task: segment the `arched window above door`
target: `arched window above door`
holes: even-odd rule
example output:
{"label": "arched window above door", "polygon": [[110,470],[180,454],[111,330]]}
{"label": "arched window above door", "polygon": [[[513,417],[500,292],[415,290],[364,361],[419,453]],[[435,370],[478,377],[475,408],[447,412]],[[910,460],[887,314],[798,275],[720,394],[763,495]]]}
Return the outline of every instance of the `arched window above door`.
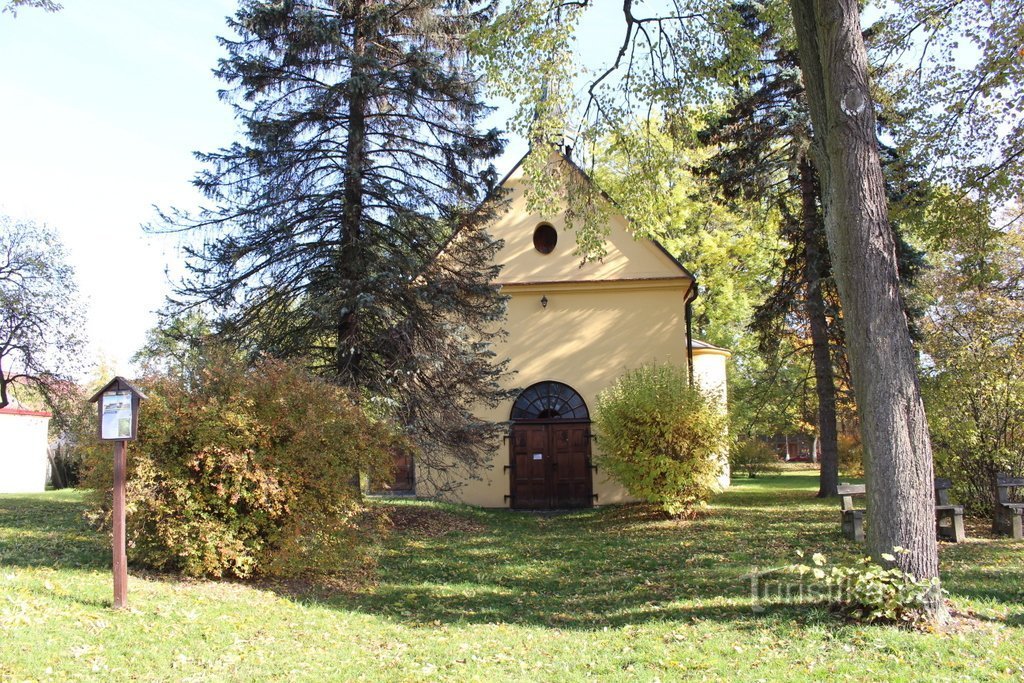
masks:
{"label": "arched window above door", "polygon": [[561,382],[547,381],[534,384],[527,388],[517,397],[512,409],[511,420],[566,420],[589,421],[589,412],[583,398],[571,387]]}

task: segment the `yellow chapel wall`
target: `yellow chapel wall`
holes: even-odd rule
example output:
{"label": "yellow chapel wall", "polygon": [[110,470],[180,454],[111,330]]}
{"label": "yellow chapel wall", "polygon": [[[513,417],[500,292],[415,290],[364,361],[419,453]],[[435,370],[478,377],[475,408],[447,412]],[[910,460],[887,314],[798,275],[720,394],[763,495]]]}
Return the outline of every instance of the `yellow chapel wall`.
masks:
{"label": "yellow chapel wall", "polygon": [[[515,374],[504,384],[511,388],[523,389],[537,382],[552,380],[565,383],[581,394],[593,416],[597,394],[627,371],[648,362],[666,362],[686,366],[684,309],[685,283],[601,283],[589,285],[527,285],[503,288],[510,297],[507,322],[508,338],[494,349],[500,358],[509,357]],[[458,493],[459,500],[486,507],[506,507],[510,478],[504,466],[509,464],[509,445],[504,441],[492,454],[490,465],[481,472],[481,480],[468,480]],[[620,483],[610,479],[599,469],[594,476],[594,491],[598,496],[596,504],[601,505],[632,500]],[[478,413],[481,418],[497,422],[509,421],[512,400],[497,408]],[[600,439],[591,445],[595,455],[600,449]],[[549,301],[546,309],[539,303],[543,296]]]}

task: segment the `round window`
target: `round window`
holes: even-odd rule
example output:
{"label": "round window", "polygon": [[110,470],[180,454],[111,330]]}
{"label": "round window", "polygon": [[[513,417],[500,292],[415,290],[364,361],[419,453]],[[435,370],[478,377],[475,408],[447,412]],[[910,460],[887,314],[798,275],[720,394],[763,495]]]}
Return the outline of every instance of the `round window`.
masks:
{"label": "round window", "polygon": [[557,243],[557,232],[554,227],[546,223],[539,224],[534,232],[533,241],[536,250],[543,254],[548,254],[553,251]]}

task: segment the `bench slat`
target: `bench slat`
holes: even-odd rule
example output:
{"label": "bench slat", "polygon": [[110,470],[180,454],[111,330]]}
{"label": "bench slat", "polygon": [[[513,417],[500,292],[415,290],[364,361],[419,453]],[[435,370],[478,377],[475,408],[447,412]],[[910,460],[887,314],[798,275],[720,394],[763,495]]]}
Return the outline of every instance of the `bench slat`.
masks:
{"label": "bench slat", "polygon": [[946,490],[952,488],[953,485],[951,479],[947,478],[936,477],[934,481],[934,488],[937,490]]}
{"label": "bench slat", "polygon": [[936,511],[955,510],[963,510],[963,505],[936,505],[935,508]]}
{"label": "bench slat", "polygon": [[1007,488],[1024,487],[1024,477],[1013,477],[1005,475],[997,475],[996,480],[996,484],[998,488]]}
{"label": "bench slat", "polygon": [[838,495],[864,495],[866,492],[866,486],[863,484],[840,484],[837,488]]}

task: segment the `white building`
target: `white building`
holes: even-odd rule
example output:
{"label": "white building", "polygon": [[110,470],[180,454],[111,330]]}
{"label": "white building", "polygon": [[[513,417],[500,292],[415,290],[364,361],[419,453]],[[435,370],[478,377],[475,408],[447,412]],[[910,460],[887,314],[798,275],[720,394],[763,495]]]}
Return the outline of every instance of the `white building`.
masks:
{"label": "white building", "polygon": [[51,413],[9,407],[0,409],[0,493],[32,493],[45,491],[48,468],[47,448],[48,444],[48,424],[51,417]]}

